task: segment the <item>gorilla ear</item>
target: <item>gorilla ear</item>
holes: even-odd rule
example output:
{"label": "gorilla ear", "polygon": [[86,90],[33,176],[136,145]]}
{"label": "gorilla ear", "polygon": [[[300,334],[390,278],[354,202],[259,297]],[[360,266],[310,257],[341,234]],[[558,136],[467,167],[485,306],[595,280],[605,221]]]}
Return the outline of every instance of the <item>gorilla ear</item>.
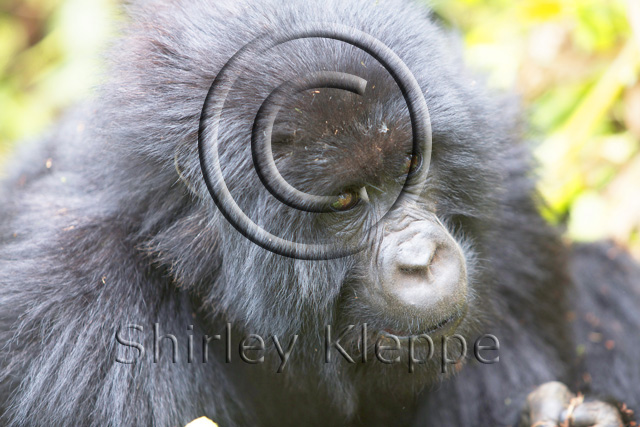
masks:
{"label": "gorilla ear", "polygon": [[199,209],[195,207],[174,220],[170,226],[157,234],[145,244],[143,248],[156,267],[164,268],[178,286],[187,289],[194,288],[199,283],[211,283],[216,277],[222,261],[220,256],[218,231],[206,210]]}
{"label": "gorilla ear", "polygon": [[180,164],[179,157],[179,150],[180,149],[176,148],[173,159],[174,169],[178,176],[179,181],[186,187],[191,194],[197,197],[201,197],[200,196],[196,188],[191,181],[187,176],[183,168]]}

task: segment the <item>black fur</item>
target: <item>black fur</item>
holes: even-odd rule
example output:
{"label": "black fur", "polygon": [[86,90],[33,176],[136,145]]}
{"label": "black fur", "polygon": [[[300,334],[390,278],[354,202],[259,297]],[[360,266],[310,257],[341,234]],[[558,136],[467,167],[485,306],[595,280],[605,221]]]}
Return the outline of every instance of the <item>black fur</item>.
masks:
{"label": "black fur", "polygon": [[[526,394],[544,381],[559,380],[599,396],[611,396],[636,408],[640,401],[639,333],[639,267],[614,248],[597,246],[568,249],[556,231],[541,218],[529,149],[522,139],[514,101],[490,92],[464,69],[453,42],[422,7],[405,0],[241,1],[142,1],[127,10],[131,21],[110,51],[106,81],[92,101],[72,112],[47,136],[18,155],[2,187],[0,223],[0,402],[3,423],[23,426],[94,425],[139,425],[178,426],[205,415],[222,425],[365,425],[499,426],[516,424]],[[275,255],[252,244],[226,222],[209,197],[200,173],[197,151],[198,122],[206,93],[218,70],[239,48],[259,34],[311,21],[340,22],[370,33],[392,48],[410,68],[423,89],[431,116],[434,140],[429,192],[440,216],[463,246],[469,267],[470,308],[458,331],[470,341],[489,332],[501,339],[500,362],[494,365],[468,364],[453,378],[446,379],[433,364],[415,374],[374,362],[350,365],[337,356],[332,364],[323,363],[323,326],[383,322],[354,299],[373,251],[332,261],[300,261]],[[342,95],[339,114],[346,122],[335,139],[327,138],[318,164],[293,169],[300,188],[326,179],[326,163],[343,143],[358,151],[358,136],[370,126],[390,123],[398,136],[411,138],[403,99],[378,64],[362,52],[335,41],[305,40],[284,45],[251,64],[234,88],[221,124],[222,160],[229,186],[243,209],[282,237],[309,236],[304,215],[285,209],[263,189],[253,171],[248,148],[252,120],[264,97],[286,77],[323,69],[357,73],[380,88],[361,103]],[[263,366],[240,363],[234,342],[232,363],[226,365],[221,341],[213,342],[209,363],[187,363],[184,351],[188,325],[194,325],[194,334],[218,334],[229,321],[235,337],[250,333],[278,337],[285,348],[295,333],[300,338],[283,374],[276,374],[279,358],[270,356]],[[147,356],[134,365],[117,363],[116,357],[132,358],[114,338],[117,330],[133,323],[144,327],[144,335],[130,334],[132,340],[146,339]],[[154,323],[180,338],[179,362],[172,364],[167,339],[159,363],[153,364],[148,338]],[[295,148],[327,136],[311,127],[297,128],[295,117],[281,121],[279,131],[292,135]],[[307,107],[317,119],[337,115],[321,104]],[[601,343],[588,341],[594,327],[604,337]],[[319,150],[319,144],[310,143],[306,150]]]}

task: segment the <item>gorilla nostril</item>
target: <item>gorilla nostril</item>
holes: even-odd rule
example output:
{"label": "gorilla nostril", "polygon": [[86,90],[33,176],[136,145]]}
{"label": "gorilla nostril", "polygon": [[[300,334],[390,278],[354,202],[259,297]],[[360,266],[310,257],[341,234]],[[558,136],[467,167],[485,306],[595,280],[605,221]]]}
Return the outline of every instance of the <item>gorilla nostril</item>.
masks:
{"label": "gorilla nostril", "polygon": [[434,276],[430,265],[423,265],[417,266],[413,265],[409,266],[405,265],[400,265],[397,270],[400,275],[406,278],[415,280],[416,279],[420,280],[424,280],[429,283],[433,282]]}
{"label": "gorilla nostril", "polygon": [[437,251],[437,248],[434,244],[433,247],[412,253],[402,252],[401,255],[397,261],[397,265],[396,267],[398,272],[404,275],[411,276],[432,276],[432,268]]}
{"label": "gorilla nostril", "polygon": [[398,267],[399,272],[400,272],[407,275],[419,275],[424,273],[428,268],[429,267],[423,266],[410,266],[402,265]]}

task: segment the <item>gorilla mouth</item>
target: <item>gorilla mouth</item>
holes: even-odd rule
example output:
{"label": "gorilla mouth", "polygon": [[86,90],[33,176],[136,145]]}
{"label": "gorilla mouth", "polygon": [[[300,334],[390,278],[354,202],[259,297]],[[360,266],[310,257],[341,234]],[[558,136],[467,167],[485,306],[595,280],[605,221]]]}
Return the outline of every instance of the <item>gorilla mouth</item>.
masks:
{"label": "gorilla mouth", "polygon": [[401,340],[408,340],[412,336],[416,336],[421,334],[425,334],[429,335],[434,333],[441,332],[446,329],[457,320],[459,316],[452,316],[432,326],[428,330],[423,330],[415,334],[409,332],[390,328],[386,328],[382,329],[381,333],[386,336],[394,336]]}

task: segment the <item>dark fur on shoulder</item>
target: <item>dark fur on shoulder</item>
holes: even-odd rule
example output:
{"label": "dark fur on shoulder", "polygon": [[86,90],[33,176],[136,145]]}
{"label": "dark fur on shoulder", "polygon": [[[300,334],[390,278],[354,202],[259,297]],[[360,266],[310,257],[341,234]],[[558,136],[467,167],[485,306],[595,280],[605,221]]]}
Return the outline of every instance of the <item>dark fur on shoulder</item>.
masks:
{"label": "dark fur on shoulder", "polygon": [[[69,114],[46,137],[17,156],[0,194],[0,402],[4,423],[23,426],[94,425],[182,425],[204,414],[221,425],[396,425],[422,421],[422,425],[509,425],[515,423],[527,393],[544,381],[559,380],[572,385],[583,373],[574,365],[576,345],[567,313],[579,311],[583,303],[599,317],[621,311],[620,328],[637,336],[617,339],[611,369],[598,359],[588,359],[589,370],[615,372],[599,386],[593,373],[593,390],[637,406],[640,396],[638,364],[625,356],[638,340],[637,290],[629,299],[617,296],[620,289],[629,294],[639,274],[618,277],[622,268],[586,249],[571,255],[555,230],[540,217],[529,149],[522,140],[514,100],[489,92],[477,78],[465,71],[454,43],[421,6],[405,0],[241,1],[157,0],[130,6],[123,36],[111,48],[105,82],[94,99]],[[430,186],[440,216],[463,245],[469,266],[469,286],[474,297],[459,332],[471,341],[488,332],[501,339],[500,363],[493,365],[467,364],[457,376],[441,382],[435,365],[418,376],[377,364],[323,363],[321,343],[325,325],[375,323],[376,317],[348,297],[366,264],[357,256],[328,261],[300,261],[273,254],[252,244],[226,222],[209,196],[201,176],[197,148],[198,123],[205,96],[218,71],[236,51],[259,34],[311,21],[339,22],[370,33],[391,48],[411,68],[425,95],[433,126],[433,153]],[[235,86],[221,121],[221,156],[227,182],[242,209],[279,236],[296,238],[306,232],[293,226],[295,212],[283,209],[264,189],[253,172],[249,150],[251,124],[262,99],[285,78],[321,69],[358,73],[380,88],[358,105],[349,97],[342,98],[345,120],[372,119],[374,127],[392,122],[399,135],[410,130],[400,92],[371,57],[345,44],[326,40],[303,40],[280,46],[251,64]],[[150,354],[134,365],[117,363],[116,330],[130,324],[143,325],[146,337],[156,321],[164,333],[185,337],[188,325],[194,325],[194,334],[217,334],[230,321],[236,334],[277,335],[285,347],[295,333],[300,340],[283,374],[276,374],[277,358],[262,365],[227,364],[215,351],[207,364],[185,362],[183,338],[179,363],[172,364],[166,341],[160,362],[152,363]],[[284,120],[279,131],[296,134],[298,146],[319,136]],[[311,164],[296,173],[301,185],[324,177]],[[598,299],[596,280],[611,280],[607,296]],[[341,128],[350,144],[357,144],[356,129]],[[574,265],[579,283],[574,289],[567,266]],[[420,405],[412,395],[424,387]],[[583,274],[591,268],[604,274]],[[638,272],[630,261],[624,267]]]}

